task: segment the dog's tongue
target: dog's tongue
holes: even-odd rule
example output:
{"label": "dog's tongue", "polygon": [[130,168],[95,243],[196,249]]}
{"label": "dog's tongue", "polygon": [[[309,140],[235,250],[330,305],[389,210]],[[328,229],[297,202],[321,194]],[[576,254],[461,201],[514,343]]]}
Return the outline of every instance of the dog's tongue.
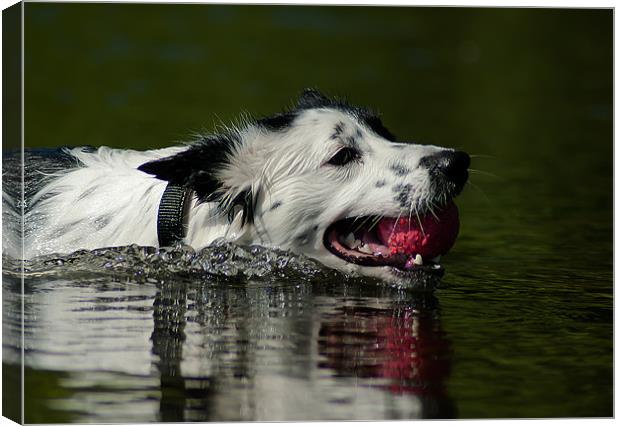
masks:
{"label": "dog's tongue", "polygon": [[451,203],[439,211],[419,218],[415,216],[410,219],[404,218],[397,219],[391,218],[384,218],[377,224],[377,233],[383,244],[389,247],[391,254],[405,254],[413,256],[420,254],[426,260],[447,253],[454,243],[458,235],[459,227],[458,209],[454,203]]}

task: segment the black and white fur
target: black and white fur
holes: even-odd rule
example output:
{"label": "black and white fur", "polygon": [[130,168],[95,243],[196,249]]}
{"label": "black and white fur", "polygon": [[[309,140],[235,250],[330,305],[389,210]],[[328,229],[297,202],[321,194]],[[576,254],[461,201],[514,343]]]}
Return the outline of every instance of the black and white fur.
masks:
{"label": "black and white fur", "polygon": [[371,267],[350,263],[332,254],[324,245],[323,236],[329,225],[340,219],[358,216],[408,216],[425,213],[447,202],[461,190],[463,182],[454,183],[448,179],[438,180],[431,172],[434,156],[454,151],[440,147],[397,142],[374,113],[327,97],[314,90],[305,90],[294,108],[267,118],[251,120],[217,134],[202,137],[188,145],[146,151],[124,150],[102,147],[94,151],[81,148],[70,149],[68,153],[75,158],[76,167],[54,174],[28,203],[24,251],[25,258],[52,253],[68,253],[76,250],[133,244],[157,246],[156,222],[159,201],[169,181],[193,189],[185,243],[197,249],[207,246],[216,239],[222,238],[242,244],[257,244],[302,253],[329,266],[350,274],[370,276],[393,282],[401,282],[404,278],[391,267]]}

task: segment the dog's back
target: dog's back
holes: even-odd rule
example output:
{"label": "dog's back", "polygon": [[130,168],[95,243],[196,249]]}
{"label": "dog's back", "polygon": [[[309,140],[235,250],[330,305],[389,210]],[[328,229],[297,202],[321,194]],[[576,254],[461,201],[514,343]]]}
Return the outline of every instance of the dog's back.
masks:
{"label": "dog's back", "polygon": [[[91,249],[104,246],[132,244],[157,245],[152,232],[147,232],[156,221],[158,201],[165,187],[165,182],[152,179],[135,169],[144,162],[177,152],[179,148],[143,152],[102,147],[98,149],[84,148],[26,151],[24,159],[26,166],[24,180],[25,197],[24,220],[24,258],[30,258],[41,254],[70,252],[76,249]],[[21,258],[21,253],[8,253],[13,256]],[[7,201],[16,197],[9,194]]]}

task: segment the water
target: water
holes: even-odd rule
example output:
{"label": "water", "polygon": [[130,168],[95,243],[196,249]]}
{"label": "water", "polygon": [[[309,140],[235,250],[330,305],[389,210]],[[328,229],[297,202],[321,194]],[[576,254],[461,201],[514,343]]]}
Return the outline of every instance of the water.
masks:
{"label": "water", "polygon": [[[440,288],[432,294],[416,294],[361,280],[348,279],[301,256],[223,244],[197,253],[183,246],[163,254],[146,247],[112,248],[32,260],[25,283],[25,409],[27,422],[69,422],[227,420],[561,417],[613,415],[612,149],[612,14],[610,10],[351,8],[26,4],[26,146],[33,148],[87,143],[142,149],[169,145],[215,123],[234,119],[242,110],[264,115],[281,109],[303,87],[314,86],[381,109],[386,126],[403,139],[456,147],[474,154],[471,183],[458,200],[462,229],[456,245],[443,261],[447,271]],[[3,258],[3,352],[5,390],[19,371],[21,301],[15,261]],[[19,392],[4,392],[5,406],[17,403]]]}

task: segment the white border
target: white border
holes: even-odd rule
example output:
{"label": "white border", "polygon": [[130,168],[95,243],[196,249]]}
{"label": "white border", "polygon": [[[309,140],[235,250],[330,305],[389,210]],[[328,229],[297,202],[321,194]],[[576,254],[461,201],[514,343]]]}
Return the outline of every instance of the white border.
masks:
{"label": "white border", "polygon": [[[189,1],[151,0],[149,1],[105,1],[111,3],[190,3],[203,4],[207,3],[216,4],[260,4],[281,5],[285,4],[326,5],[364,5],[387,6],[432,6],[455,7],[520,7],[567,8],[615,8],[616,1],[602,1],[598,0],[589,2],[573,0],[539,1],[507,1],[477,0],[473,3],[465,0],[453,0],[446,2],[415,0],[391,0],[386,2],[357,0],[358,1],[334,0],[306,1],[258,1],[254,0],[204,1]],[[514,426],[548,424],[590,426],[603,424],[616,423],[615,419],[561,419],[537,420],[459,420],[459,423],[479,425],[485,424],[513,425]],[[615,148],[615,125],[618,115],[615,105],[617,89],[615,83],[616,69],[616,48],[619,40],[615,28],[615,11],[614,14],[614,165],[619,164],[620,156]],[[368,422],[297,422],[298,425],[314,426],[318,424],[330,426],[339,426],[353,424],[363,425]],[[618,381],[617,371],[615,367],[617,359],[614,344],[614,408],[618,407],[616,385]],[[618,185],[616,185],[616,175],[614,166],[614,225],[618,222],[615,202],[618,198]],[[616,265],[618,265],[615,247],[617,230],[614,226],[614,278],[616,274]],[[11,0],[0,0],[0,8],[4,9],[17,3]],[[4,417],[0,417],[0,426],[16,424]],[[371,422],[378,425],[401,424],[407,423],[390,421],[388,422]],[[267,425],[272,423],[234,423],[234,425]],[[24,105],[22,101],[22,139],[24,135],[23,118]],[[454,421],[433,421],[432,424],[443,424]],[[0,105],[0,127],[2,124],[2,105]],[[614,337],[617,324],[614,310]],[[167,423],[167,425],[177,425],[181,426],[188,423]],[[23,39],[23,7],[22,9],[22,43]],[[23,356],[23,323],[22,325],[22,358]],[[230,423],[208,423],[213,425],[232,424]],[[0,77],[2,70],[2,60],[0,55]],[[0,46],[2,43],[2,32],[0,27]],[[0,84],[0,99],[2,95],[2,89]],[[1,385],[2,374],[0,369],[0,383]],[[22,76],[23,74],[23,54],[22,56]],[[614,289],[614,307],[615,309],[615,287]],[[22,364],[22,384],[23,382],[23,362]],[[23,78],[22,80],[22,100],[23,96]],[[0,404],[2,390],[0,385]],[[0,304],[0,316],[3,311]],[[22,403],[23,401],[23,387],[22,389]],[[429,423],[428,420],[421,423]]]}

